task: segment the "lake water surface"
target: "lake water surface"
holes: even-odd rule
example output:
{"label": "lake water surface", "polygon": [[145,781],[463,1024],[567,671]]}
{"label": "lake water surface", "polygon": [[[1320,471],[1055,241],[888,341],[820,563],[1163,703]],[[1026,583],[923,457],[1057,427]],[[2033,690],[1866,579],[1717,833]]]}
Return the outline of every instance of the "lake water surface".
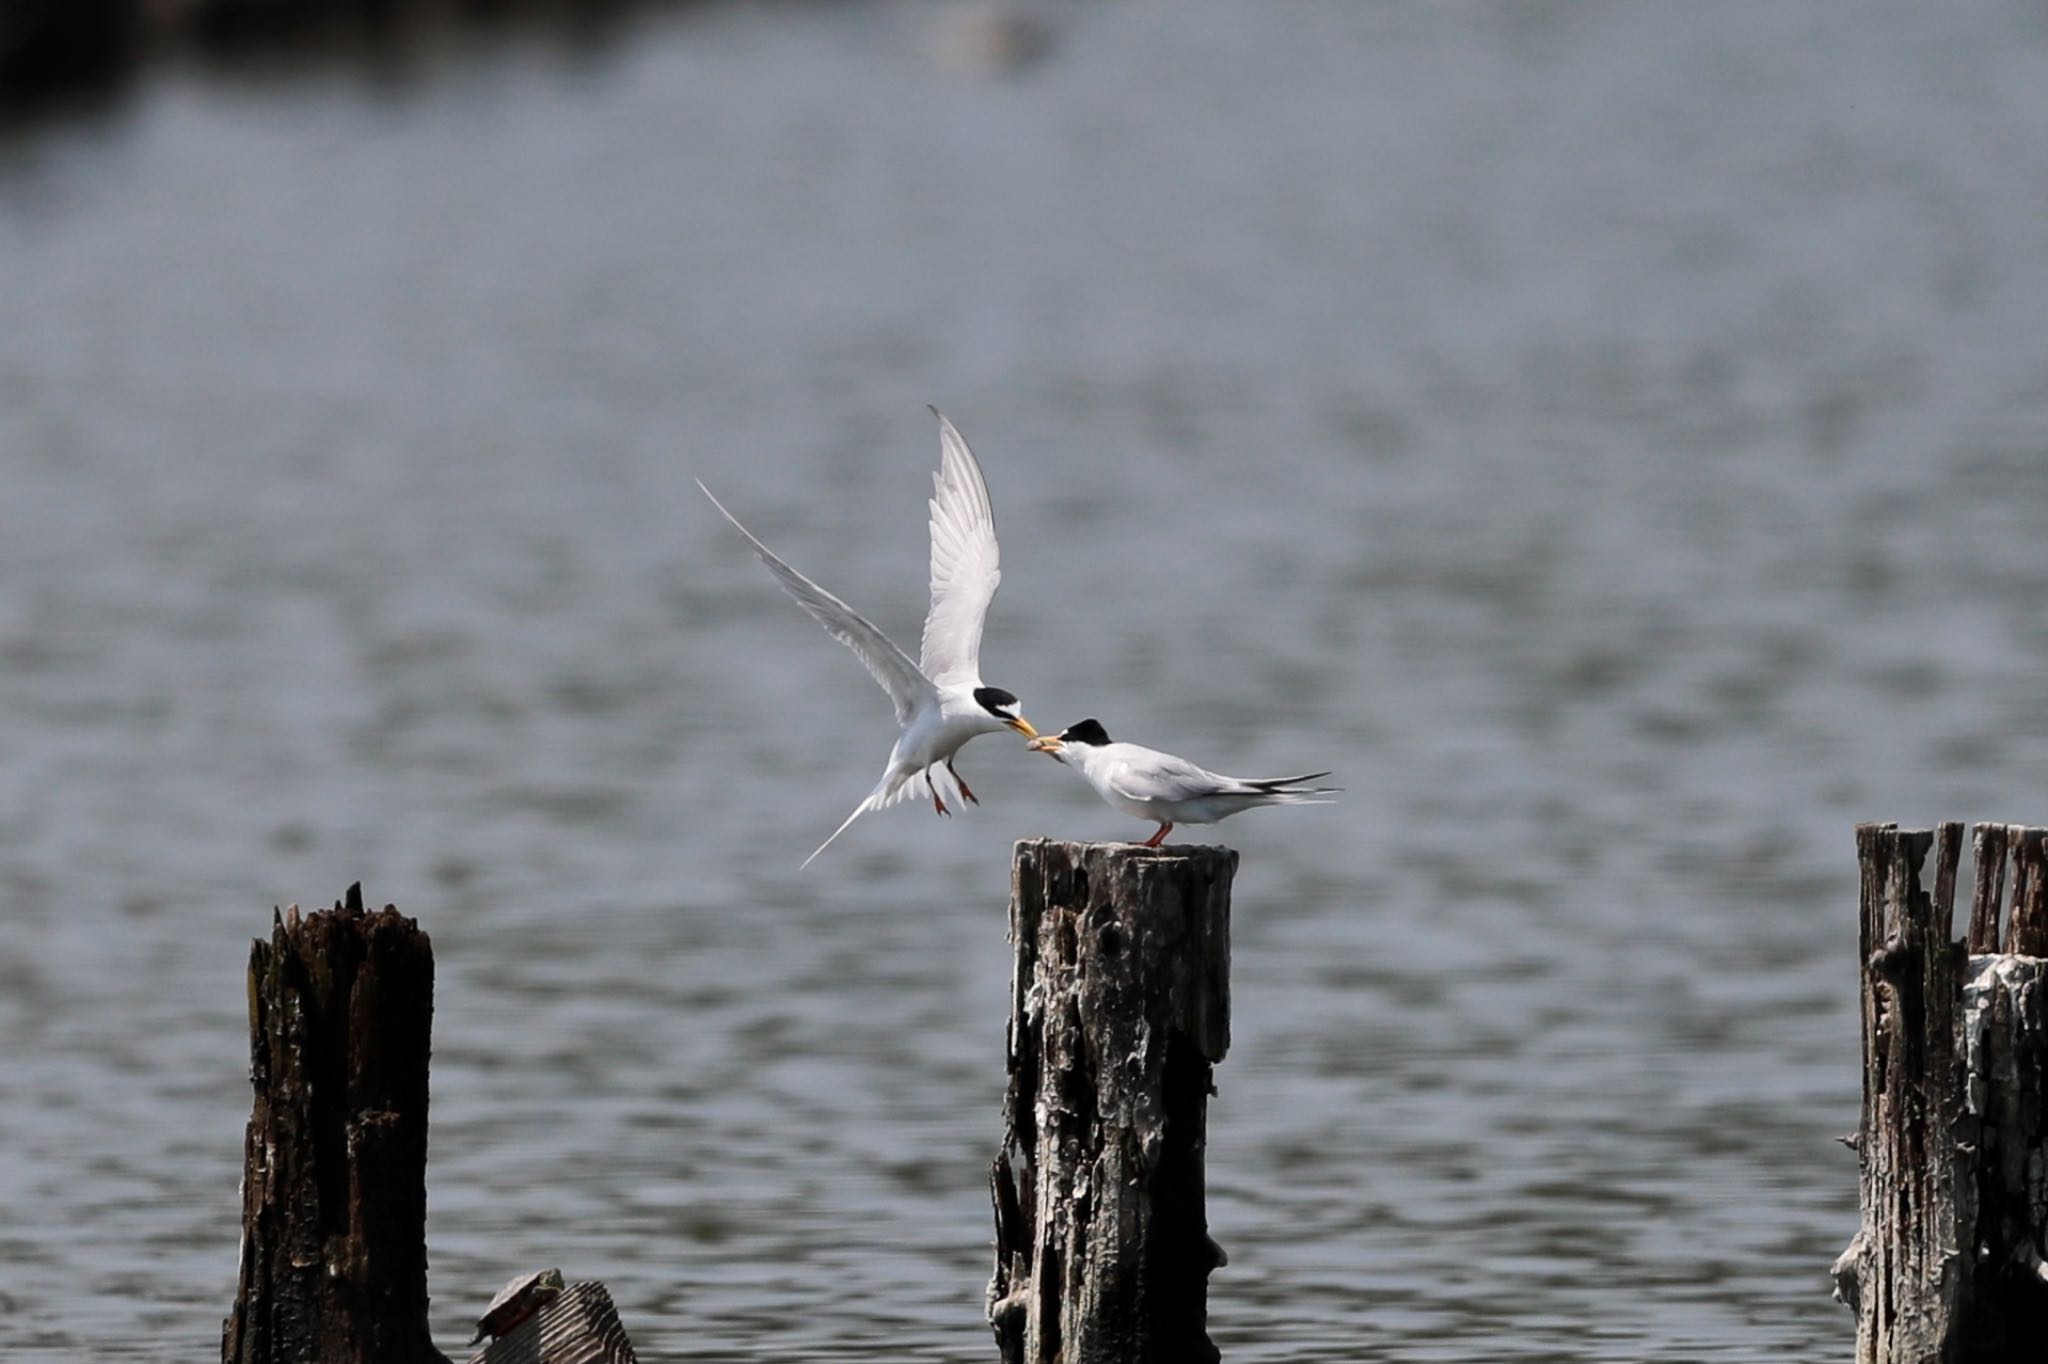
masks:
{"label": "lake water surface", "polygon": [[1000,1133],[1009,845],[1019,836],[1141,837],[1055,765],[989,738],[962,759],[985,806],[946,823],[913,805],[861,823],[806,874],[796,866],[874,780],[889,712],[856,665],[783,598],[693,488],[700,476],[770,542],[910,644],[923,609],[923,508],[940,402],[981,454],[1006,539],[984,670],[1047,729],[1084,717],[1233,772],[1337,769],[1344,803],[1236,819],[1235,1033],[1209,1127],[1214,1332],[1229,1361],[1768,1361],[1847,1358],[1853,1329],[1824,1272],[1854,1229],[1856,1103],[1854,822],[2048,818],[2048,23],[2039,4],[1250,5],[1198,0],[1055,8],[1056,49],[1010,80],[963,80],[932,62],[933,5],[709,6],[638,21],[596,49],[514,40],[434,55],[419,71],[165,72],[104,113],[10,132],[0,152],[0,1349],[9,1360],[208,1358],[233,1291],[246,1065],[244,958],[277,903],[331,901],[353,880],[422,920],[438,951],[429,1235],[436,1334],[450,1350],[507,1274],[547,1263],[608,1283],[646,1360],[986,1360],[987,1164]]}

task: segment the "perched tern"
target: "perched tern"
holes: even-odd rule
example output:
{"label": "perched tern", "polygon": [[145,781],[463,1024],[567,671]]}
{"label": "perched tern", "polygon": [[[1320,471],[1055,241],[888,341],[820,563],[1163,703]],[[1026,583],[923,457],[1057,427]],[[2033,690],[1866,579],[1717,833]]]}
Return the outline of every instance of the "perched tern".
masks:
{"label": "perched tern", "polygon": [[941,460],[930,501],[930,607],[924,626],[920,661],[914,662],[867,619],[779,558],[746,528],[699,482],[698,487],[750,545],[783,587],[826,631],[851,649],[890,697],[901,730],[880,780],[833,834],[803,862],[806,867],[861,815],[890,806],[914,793],[914,780],[922,777],[938,814],[952,813],[933,778],[933,769],[943,765],[960,797],[980,803],[954,768],[955,754],[973,736],[1012,729],[1033,740],[1038,733],[1022,716],[1015,695],[981,682],[978,657],[986,612],[1000,582],[999,558],[991,505],[983,474],[972,452],[949,420],[934,407],[940,428]]}
{"label": "perched tern", "polygon": [[1178,756],[1131,743],[1111,741],[1101,723],[1091,718],[1074,724],[1059,735],[1034,738],[1028,746],[1078,770],[1107,804],[1134,817],[1159,823],[1159,828],[1143,846],[1158,847],[1177,824],[1207,824],[1258,806],[1332,803],[1324,798],[1342,789],[1300,785],[1330,775],[1327,771],[1282,778],[1244,779],[1212,772]]}

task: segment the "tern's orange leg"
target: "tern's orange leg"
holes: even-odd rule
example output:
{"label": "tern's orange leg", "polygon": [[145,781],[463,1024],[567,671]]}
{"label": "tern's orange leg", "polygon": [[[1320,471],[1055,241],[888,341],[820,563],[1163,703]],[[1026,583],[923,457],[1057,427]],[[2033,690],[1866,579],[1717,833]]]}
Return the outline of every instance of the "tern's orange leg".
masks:
{"label": "tern's orange leg", "polygon": [[937,814],[948,817],[951,813],[937,792],[927,769],[926,773],[928,789],[931,793]]}
{"label": "tern's orange leg", "polygon": [[1160,846],[1168,834],[1173,829],[1174,825],[1170,823],[1162,823],[1160,827],[1150,839],[1145,842],[1142,846],[1155,848]]}
{"label": "tern's orange leg", "polygon": [[946,764],[961,793],[968,802],[979,805],[978,799],[967,784],[954,767],[952,761],[948,760]]}

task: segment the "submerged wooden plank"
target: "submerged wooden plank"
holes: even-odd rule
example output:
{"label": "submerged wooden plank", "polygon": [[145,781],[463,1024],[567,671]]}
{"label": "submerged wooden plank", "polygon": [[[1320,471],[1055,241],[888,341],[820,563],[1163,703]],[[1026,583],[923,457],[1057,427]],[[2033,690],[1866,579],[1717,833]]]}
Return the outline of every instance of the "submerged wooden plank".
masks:
{"label": "submerged wooden plank", "polygon": [[573,1284],[533,1316],[471,1356],[466,1364],[638,1364],[608,1291],[599,1282],[587,1281]]}

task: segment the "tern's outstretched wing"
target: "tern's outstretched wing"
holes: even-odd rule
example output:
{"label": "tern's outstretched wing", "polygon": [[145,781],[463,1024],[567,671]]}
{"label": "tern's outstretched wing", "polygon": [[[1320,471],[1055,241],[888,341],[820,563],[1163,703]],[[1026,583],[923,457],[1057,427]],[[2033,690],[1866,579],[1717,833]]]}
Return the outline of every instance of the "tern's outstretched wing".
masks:
{"label": "tern's outstretched wing", "polygon": [[849,647],[892,699],[898,724],[906,724],[919,703],[934,696],[936,689],[905,653],[864,617],[780,559],[740,523],[699,481],[698,486],[724,517],[743,536],[789,594],[831,635]]}
{"label": "tern's outstretched wing", "polygon": [[941,466],[934,476],[934,493],[930,501],[930,557],[931,603],[922,638],[921,669],[934,683],[979,685],[979,649],[987,610],[1000,582],[999,556],[991,504],[983,475],[967,444],[944,414],[932,409],[940,424]]}

